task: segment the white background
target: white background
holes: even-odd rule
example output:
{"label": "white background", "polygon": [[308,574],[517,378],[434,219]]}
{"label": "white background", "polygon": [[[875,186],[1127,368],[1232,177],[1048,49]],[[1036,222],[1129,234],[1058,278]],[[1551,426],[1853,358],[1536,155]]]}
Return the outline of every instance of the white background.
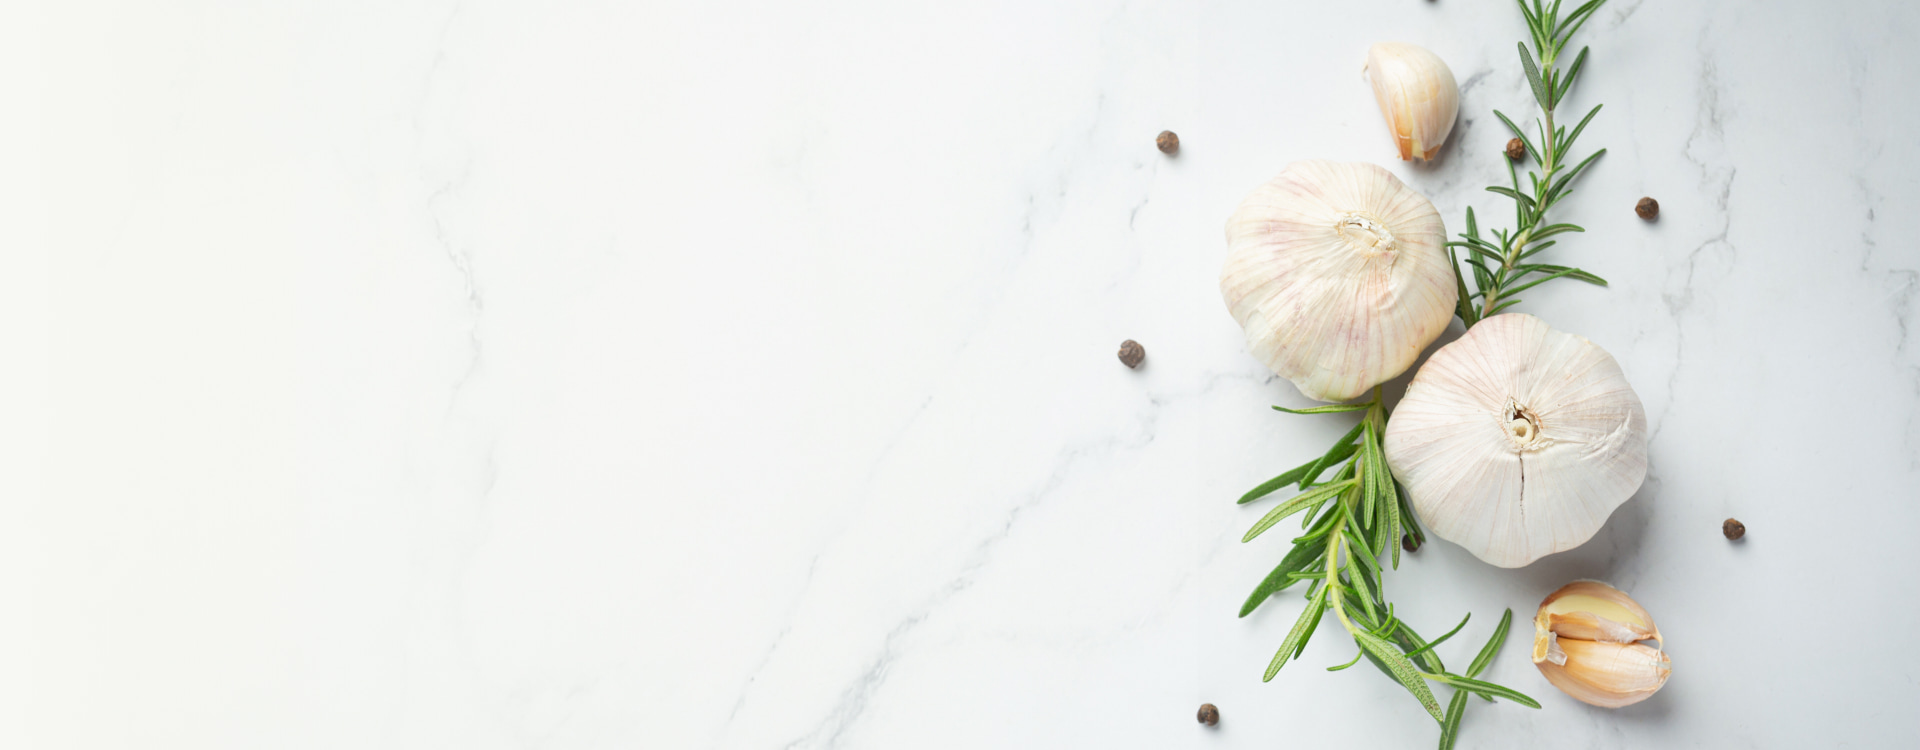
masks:
{"label": "white background", "polygon": [[[0,746],[17,748],[1265,748],[1351,741],[1374,747],[1430,747],[1438,730],[1401,689],[1370,669],[1323,673],[1353,653],[1331,625],[1271,684],[1259,676],[1301,604],[1290,594],[1239,620],[1238,604],[1283,551],[1285,534],[1237,542],[1261,510],[1233,504],[1239,493],[1321,448],[1351,422],[1272,413],[1308,402],[1252,359],[1217,294],[1224,219],[1243,195],[1296,158],[1376,161],[1431,197],[1455,231],[1468,204],[1501,218],[1504,132],[1489,110],[1532,117],[1513,44],[1525,35],[1517,11],[1498,0],[1271,2],[400,3],[67,2],[8,7],[0,33],[0,571]],[[1464,664],[1507,606],[1522,620],[1489,676],[1539,698],[1544,709],[1474,703],[1461,747],[1877,747],[1920,734],[1912,637],[1920,462],[1916,138],[1920,13],[1909,3],[1613,1],[1581,33],[1594,52],[1566,110],[1606,103],[1581,146],[1609,148],[1559,215],[1589,228],[1548,254],[1608,277],[1611,289],[1559,281],[1528,293],[1521,308],[1611,350],[1645,401],[1653,437],[1649,481],[1587,546],[1508,572],[1436,541],[1388,579],[1401,615],[1430,635],[1474,617],[1442,656]],[[1613,712],[1582,706],[1549,687],[1526,660],[1527,620],[1542,595],[1579,576],[1612,580],[1650,608],[1669,641],[1675,676],[1651,701]],[[1464,87],[1461,119],[1437,164],[1399,164],[1359,68],[1368,44],[1392,39],[1425,45],[1448,61]],[[1147,365],[1128,371],[1113,355],[1127,337],[1146,345]],[[1175,159],[1152,148],[1162,128],[1183,138]],[[1212,731],[1192,720],[1204,700],[1225,715]],[[1632,215],[1643,194],[1663,204],[1655,224]],[[1751,529],[1741,545],[1719,536],[1728,515]]]}

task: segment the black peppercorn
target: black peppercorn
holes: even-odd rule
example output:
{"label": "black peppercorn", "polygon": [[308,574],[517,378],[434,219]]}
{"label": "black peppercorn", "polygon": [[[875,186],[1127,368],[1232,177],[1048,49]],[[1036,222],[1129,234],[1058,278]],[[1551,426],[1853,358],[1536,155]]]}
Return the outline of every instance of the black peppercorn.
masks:
{"label": "black peppercorn", "polygon": [[1650,197],[1644,197],[1638,201],[1635,207],[1636,214],[1641,218],[1645,220],[1653,220],[1658,216],[1659,210],[1659,206],[1658,202]]}
{"label": "black peppercorn", "polygon": [[1729,540],[1738,540],[1743,538],[1746,529],[1743,523],[1736,519],[1728,518],[1723,523],[1723,534]]}
{"label": "black peppercorn", "polygon": [[1402,548],[1408,552],[1414,552],[1420,547],[1419,543],[1410,535],[1403,535],[1402,542]]}
{"label": "black peppercorn", "polygon": [[1210,703],[1204,703],[1199,708],[1197,717],[1199,722],[1208,726],[1217,726],[1219,719],[1219,712],[1216,706]]}
{"label": "black peppercorn", "polygon": [[1524,158],[1526,154],[1526,149],[1525,144],[1520,138],[1511,138],[1506,145],[1505,152],[1510,159],[1518,161]]}
{"label": "black peppercorn", "polygon": [[1177,135],[1171,131],[1163,131],[1156,137],[1156,143],[1158,150],[1169,155],[1176,153],[1179,148],[1179,139]]}
{"label": "black peppercorn", "polygon": [[1137,368],[1144,359],[1144,348],[1137,342],[1130,339],[1123,342],[1119,348],[1118,355],[1121,362],[1130,368]]}

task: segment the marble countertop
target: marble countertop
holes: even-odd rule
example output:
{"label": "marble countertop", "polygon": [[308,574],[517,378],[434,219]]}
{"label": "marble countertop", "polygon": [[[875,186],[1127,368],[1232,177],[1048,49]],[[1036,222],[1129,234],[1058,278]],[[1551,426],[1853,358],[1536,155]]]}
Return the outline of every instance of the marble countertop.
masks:
{"label": "marble countertop", "polygon": [[[1456,230],[1467,205],[1498,213],[1504,131],[1489,111],[1532,112],[1513,47],[1525,30],[1508,2],[1483,1],[918,3],[145,3],[49,3],[0,31],[0,82],[16,107],[1,125],[5,450],[0,452],[0,746],[46,748],[1276,748],[1357,739],[1377,747],[1431,747],[1438,730],[1399,687],[1366,669],[1327,674],[1353,647],[1327,630],[1271,684],[1260,674],[1301,604],[1289,595],[1240,620],[1237,606],[1280,555],[1283,538],[1238,542],[1259,511],[1234,505],[1239,493],[1317,450],[1349,423],[1273,413],[1308,401],[1250,357],[1217,292],[1225,216],[1249,190],[1297,158],[1375,161],[1429,196]],[[1549,253],[1612,281],[1536,288],[1520,307],[1610,350],[1645,401],[1652,437],[1649,479],[1587,545],[1517,570],[1495,569],[1440,541],[1405,559],[1388,590],[1409,622],[1432,634],[1474,617],[1443,657],[1465,660],[1509,606],[1523,620],[1488,674],[1545,706],[1475,705],[1460,747],[1883,747],[1920,736],[1920,678],[1902,633],[1917,619],[1912,541],[1920,530],[1920,212],[1918,114],[1920,7],[1907,3],[1611,1],[1581,33],[1593,54],[1567,107],[1606,103],[1581,142],[1608,149],[1559,215],[1589,228]],[[1651,701],[1612,712],[1579,704],[1549,686],[1526,659],[1527,619],[1544,593],[1583,576],[1613,581],[1650,608],[1669,640],[1675,675]],[[1423,44],[1447,60],[1462,83],[1462,116],[1436,164],[1398,163],[1359,67],[1370,42]],[[1115,361],[1124,338],[1146,347],[1139,371]],[[1153,149],[1161,129],[1180,133],[1177,158]],[[1662,203],[1656,223],[1634,217],[1643,194]],[[1221,707],[1217,729],[1193,721],[1202,701]],[[1742,544],[1721,538],[1727,516],[1748,524]]]}

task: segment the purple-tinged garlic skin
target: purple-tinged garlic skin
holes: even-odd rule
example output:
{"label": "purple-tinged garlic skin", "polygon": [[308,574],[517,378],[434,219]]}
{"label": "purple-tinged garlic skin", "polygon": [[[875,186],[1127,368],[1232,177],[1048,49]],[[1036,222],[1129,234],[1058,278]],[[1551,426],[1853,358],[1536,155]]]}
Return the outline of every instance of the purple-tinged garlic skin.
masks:
{"label": "purple-tinged garlic skin", "polygon": [[1304,161],[1289,165],[1279,176],[1255,189],[1228,218],[1226,234],[1230,250],[1222,272],[1220,288],[1229,311],[1245,332],[1251,353],[1310,398],[1336,402],[1353,398],[1405,371],[1447,326],[1459,295],[1444,247],[1444,224],[1431,203],[1384,169],[1372,164]]}

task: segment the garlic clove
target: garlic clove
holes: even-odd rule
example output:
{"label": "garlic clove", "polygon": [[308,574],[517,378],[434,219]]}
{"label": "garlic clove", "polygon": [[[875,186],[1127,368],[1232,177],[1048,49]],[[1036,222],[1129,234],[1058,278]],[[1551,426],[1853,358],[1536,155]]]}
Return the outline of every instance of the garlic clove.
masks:
{"label": "garlic clove", "polygon": [[1640,644],[1627,644],[1568,639],[1560,639],[1554,646],[1563,653],[1563,663],[1536,660],[1536,665],[1549,682],[1577,700],[1600,707],[1616,708],[1641,702],[1664,686],[1671,673],[1670,659],[1663,651]]}
{"label": "garlic clove", "polygon": [[1574,548],[1592,538],[1614,509],[1631,497],[1644,480],[1648,461],[1645,411],[1617,362],[1600,347],[1581,337],[1559,332],[1532,316],[1514,313],[1490,317],[1435,353],[1418,372],[1388,424],[1383,444],[1390,469],[1407,489],[1419,516],[1436,535],[1460,545],[1482,560],[1501,567],[1521,567],[1545,555]]}
{"label": "garlic clove", "polygon": [[1304,161],[1289,165],[1281,174],[1253,191],[1231,215],[1225,229],[1230,250],[1221,275],[1221,290],[1229,311],[1245,332],[1251,353],[1309,397],[1324,401],[1346,401],[1405,371],[1451,321],[1458,291],[1444,249],[1444,225],[1433,205],[1386,170],[1370,164]]}
{"label": "garlic clove", "polygon": [[1555,592],[1542,602],[1536,622],[1536,629],[1549,631],[1562,637],[1619,643],[1632,643],[1644,640],[1660,640],[1660,634],[1651,617],[1640,605],[1618,589],[1597,581],[1576,581]]}
{"label": "garlic clove", "polygon": [[1450,133],[1458,113],[1459,95],[1457,83],[1451,71],[1439,57],[1420,47],[1407,43],[1386,42],[1374,44],[1369,50],[1366,69],[1379,106],[1393,136],[1401,160],[1411,160],[1416,156],[1432,161]]}
{"label": "garlic clove", "polygon": [[[1633,599],[1614,587],[1595,581],[1575,581],[1549,595],[1537,610],[1532,661],[1551,683],[1574,698],[1599,707],[1619,707],[1642,701],[1663,686],[1671,673],[1671,663],[1651,615]],[[1642,645],[1643,639],[1660,642],[1659,648]]]}

